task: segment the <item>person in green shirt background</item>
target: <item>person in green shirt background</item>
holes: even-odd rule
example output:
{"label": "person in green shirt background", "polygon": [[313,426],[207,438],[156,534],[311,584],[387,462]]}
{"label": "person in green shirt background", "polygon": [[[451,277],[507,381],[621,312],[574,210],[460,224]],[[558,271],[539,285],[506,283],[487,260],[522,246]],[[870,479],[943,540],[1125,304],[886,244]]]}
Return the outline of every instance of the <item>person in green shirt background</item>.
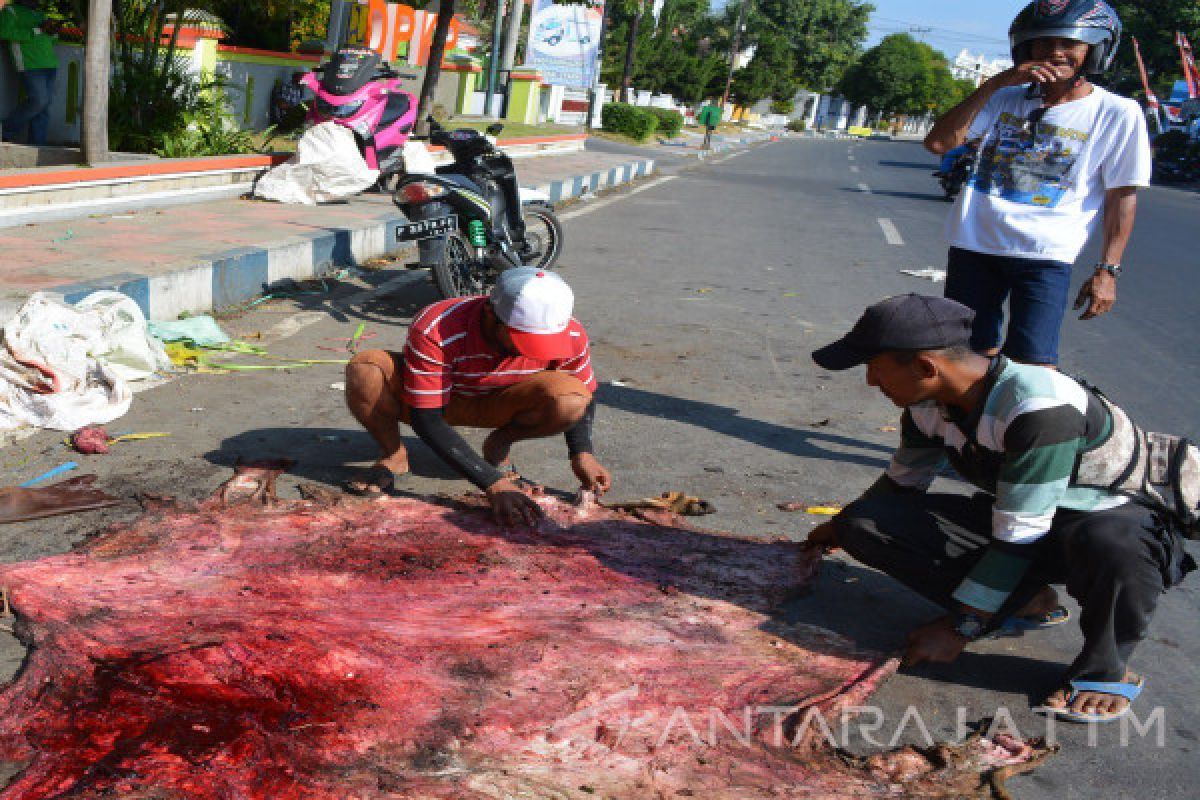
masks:
{"label": "person in green shirt background", "polygon": [[713,132],[720,122],[722,113],[720,107],[709,103],[702,108],[697,117],[697,122],[705,128],[705,135],[703,145],[704,150],[710,149],[711,143],[711,137]]}
{"label": "person in green shirt background", "polygon": [[3,141],[15,141],[28,130],[28,142],[33,145],[46,144],[58,62],[55,50],[56,39],[46,31],[47,18],[36,6],[36,0],[0,0],[0,40],[7,41],[14,66],[20,76],[25,93],[25,99],[3,119]]}

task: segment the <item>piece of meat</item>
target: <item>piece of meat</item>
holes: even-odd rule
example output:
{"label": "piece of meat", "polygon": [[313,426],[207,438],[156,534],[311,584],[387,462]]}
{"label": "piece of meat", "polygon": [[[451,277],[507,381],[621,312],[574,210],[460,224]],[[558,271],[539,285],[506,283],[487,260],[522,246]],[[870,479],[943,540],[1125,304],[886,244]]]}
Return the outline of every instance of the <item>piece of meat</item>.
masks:
{"label": "piece of meat", "polygon": [[29,520],[119,505],[120,500],[93,486],[96,475],[81,475],[49,486],[32,488],[12,487],[0,487],[0,524]]}
{"label": "piece of meat", "polygon": [[25,764],[0,800],[64,797],[303,800],[557,797],[727,799],[896,796],[894,785],[797,733],[797,719],[816,710],[833,720],[841,707],[861,704],[897,664],[817,627],[784,623],[770,611],[800,573],[795,543],[754,541],[664,524],[652,525],[597,506],[574,507],[544,499],[547,518],[536,531],[497,528],[482,500],[439,503],[385,497],[371,502],[204,505],[195,510],[156,505],[138,521],[94,537],[75,553],[0,568],[17,617],[16,632],[31,649],[22,671],[0,696],[0,759]]}
{"label": "piece of meat", "polygon": [[108,431],[102,426],[89,426],[80,429],[71,436],[71,444],[77,452],[84,454],[106,454],[110,451]]}

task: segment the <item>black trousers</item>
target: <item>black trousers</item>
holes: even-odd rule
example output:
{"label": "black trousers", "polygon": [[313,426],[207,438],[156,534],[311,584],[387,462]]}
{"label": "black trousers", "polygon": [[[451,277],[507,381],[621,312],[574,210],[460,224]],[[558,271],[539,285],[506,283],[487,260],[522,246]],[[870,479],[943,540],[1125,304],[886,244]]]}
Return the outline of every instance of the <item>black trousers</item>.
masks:
{"label": "black trousers", "polygon": [[[1048,534],[1029,546],[1035,557],[1024,580],[995,617],[996,622],[1020,609],[1046,584],[1062,584],[1083,609],[1079,622],[1085,641],[1083,650],[1068,669],[1067,679],[1114,681],[1123,679],[1128,660],[1146,633],[1161,593],[1180,581],[1196,565],[1184,549],[1183,539],[1154,512],[1132,503],[1111,510],[1096,512],[1059,510]],[[833,520],[840,545],[854,558],[889,575],[943,608],[952,609],[958,604],[951,595],[981,557],[990,539],[992,498],[982,493],[974,496],[871,491]]]}

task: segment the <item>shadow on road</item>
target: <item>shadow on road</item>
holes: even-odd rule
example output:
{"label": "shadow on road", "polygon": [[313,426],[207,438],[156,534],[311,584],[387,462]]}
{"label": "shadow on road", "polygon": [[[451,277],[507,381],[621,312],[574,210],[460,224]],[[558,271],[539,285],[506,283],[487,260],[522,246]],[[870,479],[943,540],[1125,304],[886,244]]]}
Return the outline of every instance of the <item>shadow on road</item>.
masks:
{"label": "shadow on road", "polygon": [[[296,461],[287,474],[311,481],[340,487],[359,468],[350,464],[370,464],[378,455],[378,447],[366,432],[360,429],[347,410],[344,428],[315,427],[306,429],[288,428],[263,428],[245,431],[223,440],[218,448],[203,455],[211,464],[232,468],[240,459],[244,461],[285,458]],[[456,481],[460,477],[430,450],[414,437],[406,436],[411,472],[417,476]]]}
{"label": "shadow on road", "polygon": [[[628,412],[686,423],[789,455],[850,463],[885,469],[894,447],[818,430],[790,428],[773,423],[742,416],[736,408],[701,401],[670,396],[631,387],[608,384],[602,387],[596,398],[598,404]],[[824,445],[853,448],[867,452],[860,454],[843,452]]]}
{"label": "shadow on road", "polygon": [[[884,190],[872,188],[870,194],[882,196],[921,200],[934,201],[941,203],[946,203],[944,195],[937,194]],[[843,187],[841,191],[856,194],[864,194],[863,190],[857,188]]]}
{"label": "shadow on road", "polygon": [[936,163],[928,162],[914,162],[883,160],[876,162],[881,166],[899,168],[913,169],[933,171],[939,167]]}

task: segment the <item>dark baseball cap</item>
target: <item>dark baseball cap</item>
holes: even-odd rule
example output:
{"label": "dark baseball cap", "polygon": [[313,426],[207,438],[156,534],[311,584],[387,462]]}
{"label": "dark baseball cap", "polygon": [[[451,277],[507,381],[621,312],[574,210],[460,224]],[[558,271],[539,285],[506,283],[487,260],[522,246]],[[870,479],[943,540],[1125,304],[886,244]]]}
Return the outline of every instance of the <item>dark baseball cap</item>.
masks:
{"label": "dark baseball cap", "polygon": [[813,352],[812,357],[819,366],[829,370],[844,370],[863,364],[882,352],[934,350],[969,344],[975,311],[955,301],[941,297],[906,294],[892,297],[868,307],[850,332],[840,339]]}

